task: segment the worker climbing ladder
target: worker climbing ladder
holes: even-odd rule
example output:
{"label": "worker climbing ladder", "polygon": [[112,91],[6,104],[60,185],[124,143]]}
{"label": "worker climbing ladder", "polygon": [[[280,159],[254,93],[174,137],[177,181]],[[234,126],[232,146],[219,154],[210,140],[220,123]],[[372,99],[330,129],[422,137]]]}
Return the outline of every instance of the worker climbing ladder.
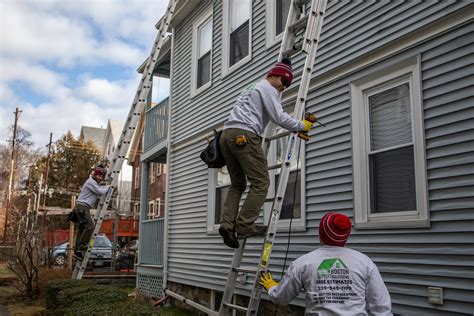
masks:
{"label": "worker climbing ladder", "polygon": [[151,81],[154,69],[169,26],[178,0],[170,0],[167,10],[161,21],[155,41],[141,78],[136,94],[123,129],[117,146],[113,154],[112,162],[109,168],[109,175],[108,179],[111,183],[109,191],[101,198],[94,217],[95,227],[87,249],[82,260],[76,262],[72,277],[74,279],[81,279],[87,266],[88,261],[98,233],[115,189],[118,183],[118,176],[134,135],[135,130],[145,109],[145,104],[151,88]]}
{"label": "worker climbing ladder", "polygon": [[[249,315],[257,315],[261,292],[261,288],[258,283],[260,274],[268,270],[270,257],[275,238],[286,189],[289,177],[291,162],[294,158],[295,149],[298,141],[298,132],[276,134],[275,124],[269,124],[266,129],[263,145],[264,153],[268,156],[270,144],[273,140],[288,136],[288,143],[285,154],[285,159],[281,164],[269,166],[269,170],[281,168],[275,199],[265,201],[272,202],[271,214],[257,270],[240,267],[246,242],[246,238],[240,242],[240,247],[235,250],[220,308],[219,315],[232,315],[233,310]],[[306,54],[306,58],[300,81],[299,89],[294,110],[294,117],[299,118],[303,117],[313,66],[318,46],[326,5],[326,0],[320,0],[302,1],[292,0],[279,54],[278,61],[285,57],[290,57],[302,52]],[[238,273],[255,273],[255,278],[251,296],[247,307],[231,304],[237,279]],[[297,35],[302,33],[305,35],[301,38]]]}

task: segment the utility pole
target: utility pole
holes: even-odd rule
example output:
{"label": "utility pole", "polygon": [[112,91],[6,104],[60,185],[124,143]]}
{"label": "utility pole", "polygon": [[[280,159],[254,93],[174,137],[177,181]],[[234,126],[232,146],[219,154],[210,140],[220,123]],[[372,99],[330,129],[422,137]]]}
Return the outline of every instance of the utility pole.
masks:
{"label": "utility pole", "polygon": [[52,133],[51,131],[49,142],[46,146],[48,147],[48,152],[46,165],[45,174],[45,178],[44,195],[42,207],[43,211],[42,225],[42,229],[44,229],[45,222],[46,218],[46,208],[45,210],[47,196],[48,184],[49,169],[51,154],[52,137]]}
{"label": "utility pole", "polygon": [[15,115],[14,126],[12,144],[12,148],[10,168],[9,182],[8,185],[7,198],[5,212],[3,238],[4,243],[6,240],[8,222],[8,218],[10,207],[12,195],[13,186],[14,182],[14,171],[15,159],[16,141],[17,125],[20,114],[22,111],[17,107],[14,113]]}

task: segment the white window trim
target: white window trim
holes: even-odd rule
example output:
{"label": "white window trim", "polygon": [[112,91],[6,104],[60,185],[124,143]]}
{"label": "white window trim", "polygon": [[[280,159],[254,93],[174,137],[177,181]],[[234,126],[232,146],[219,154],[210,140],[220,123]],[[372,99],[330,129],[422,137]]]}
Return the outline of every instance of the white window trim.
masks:
{"label": "white window trim", "polygon": [[154,163],[150,163],[150,177],[149,175],[150,179],[150,183],[152,184],[155,183],[156,180],[155,171],[157,167],[158,166]]}
{"label": "white window trim", "polygon": [[133,215],[135,218],[136,214],[138,214],[139,217],[140,213],[140,205],[137,201],[136,203],[134,203]]}
{"label": "white window trim", "polygon": [[159,218],[160,216],[161,218],[161,198],[157,198],[155,201],[155,217]]}
{"label": "white window trim", "polygon": [[213,26],[213,19],[212,8],[210,8],[197,19],[193,25],[192,50],[191,80],[191,98],[201,93],[209,88],[212,84],[212,71],[213,39],[213,31],[211,37],[210,66],[210,81],[197,89],[197,78],[198,56],[198,28],[210,19]]}
{"label": "white window trim", "polygon": [[140,168],[139,166],[135,168],[135,177],[134,179],[135,189],[139,189],[140,187]]}
{"label": "white window trim", "polygon": [[275,34],[276,32],[275,21],[276,23],[276,4],[275,0],[266,0],[266,48],[268,49],[278,43],[281,43],[283,36],[283,32],[277,35]]}
{"label": "white window trim", "polygon": [[155,205],[155,201],[149,201],[147,205],[148,205],[147,214],[147,219],[151,219],[155,218],[156,212]]}
{"label": "white window trim", "polygon": [[[384,228],[400,228],[429,227],[429,217],[427,193],[427,182],[424,137],[424,127],[421,88],[420,56],[403,62],[393,67],[357,80],[351,83],[353,158],[354,213],[357,228],[377,229]],[[376,86],[388,85],[398,80],[398,84],[403,80],[409,82],[410,90],[410,100],[412,107],[412,125],[414,149],[416,200],[417,210],[382,214],[369,214],[370,204],[370,185],[368,177],[368,139],[369,135],[368,124],[368,105],[366,101],[367,91]]]}
{"label": "white window trim", "polygon": [[229,4],[229,0],[223,0],[223,17],[222,30],[223,28],[222,37],[222,76],[223,78],[250,61],[252,58],[252,13],[253,1],[250,1],[249,10],[249,54],[241,60],[235,64],[229,67],[229,57],[230,35],[230,19],[229,12],[230,8]]}
{"label": "white window trim", "polygon": [[162,164],[160,163],[159,162],[156,166],[156,176],[158,176],[162,175]]}

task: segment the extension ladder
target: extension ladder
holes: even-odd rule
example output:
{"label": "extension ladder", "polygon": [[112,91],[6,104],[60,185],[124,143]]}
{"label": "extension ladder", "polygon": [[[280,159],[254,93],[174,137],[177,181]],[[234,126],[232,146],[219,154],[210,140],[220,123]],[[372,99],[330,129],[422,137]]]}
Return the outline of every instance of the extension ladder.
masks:
{"label": "extension ladder", "polygon": [[[265,200],[272,203],[271,214],[258,265],[257,270],[240,267],[246,242],[246,238],[241,242],[239,247],[235,250],[220,308],[219,315],[231,315],[234,310],[248,315],[257,315],[261,293],[261,287],[258,282],[260,274],[268,270],[271,252],[275,238],[289,176],[291,163],[298,140],[297,132],[287,132],[275,134],[276,126],[270,122],[265,131],[263,146],[265,155],[268,155],[270,144],[273,140],[288,136],[288,143],[285,154],[285,160],[280,164],[269,166],[269,170],[281,168],[277,190],[274,198]],[[283,57],[291,57],[300,52],[307,54],[303,70],[301,74],[301,80],[294,110],[294,117],[302,119],[314,62],[318,46],[326,4],[326,0],[320,0],[302,1],[292,0],[280,50],[278,59],[280,62]],[[255,273],[253,288],[248,307],[239,306],[231,302],[235,289],[238,272],[243,273]],[[298,34],[304,32],[303,40],[297,41]],[[306,6],[311,1],[310,7]]]}
{"label": "extension ladder", "polygon": [[178,0],[170,0],[167,10],[161,21],[156,38],[145,68],[126,121],[117,146],[113,153],[108,180],[112,181],[108,193],[101,198],[94,217],[95,227],[86,252],[84,254],[82,261],[77,260],[72,276],[73,279],[81,279],[85,271],[93,247],[98,233],[115,189],[118,183],[118,176],[134,135],[135,130],[144,111],[147,98],[150,92],[153,72],[170,23]]}

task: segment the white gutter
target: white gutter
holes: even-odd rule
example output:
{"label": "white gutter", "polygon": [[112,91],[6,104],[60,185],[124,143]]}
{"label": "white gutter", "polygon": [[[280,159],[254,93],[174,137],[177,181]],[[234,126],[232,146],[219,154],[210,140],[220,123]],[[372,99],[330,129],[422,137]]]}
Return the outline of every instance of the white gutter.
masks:
{"label": "white gutter", "polygon": [[218,312],[208,308],[208,307],[201,305],[178,294],[169,290],[166,290],[165,293],[170,296],[182,302],[195,308],[212,316],[218,316]]}

